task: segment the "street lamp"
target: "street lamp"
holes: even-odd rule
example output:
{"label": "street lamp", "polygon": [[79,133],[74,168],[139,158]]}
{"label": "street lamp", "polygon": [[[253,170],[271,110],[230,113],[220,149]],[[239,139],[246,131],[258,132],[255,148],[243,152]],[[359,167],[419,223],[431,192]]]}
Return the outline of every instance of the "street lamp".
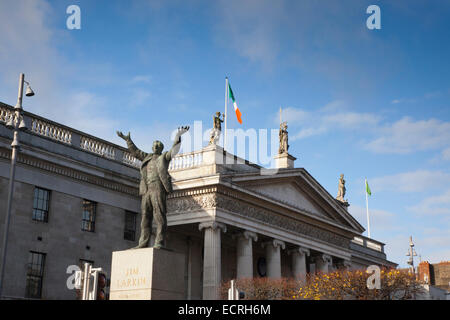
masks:
{"label": "street lamp", "polygon": [[414,262],[414,256],[417,256],[417,254],[414,248],[414,244],[412,240],[412,236],[410,236],[410,243],[409,245],[410,247],[406,255],[410,257],[407,262],[410,266],[411,265],[412,272],[415,273]]}
{"label": "street lamp", "polygon": [[1,299],[3,290],[4,280],[4,274],[6,267],[7,244],[10,219],[13,196],[14,186],[15,168],[17,159],[17,155],[20,149],[19,136],[19,131],[23,131],[27,130],[26,124],[23,117],[22,101],[24,82],[27,86],[25,95],[29,97],[34,96],[34,93],[29,84],[24,78],[26,77],[21,72],[19,79],[19,86],[17,103],[14,109],[14,113],[11,113],[6,124],[7,128],[13,129],[13,140],[11,144],[12,149],[10,173],[9,190],[6,215],[4,229],[3,244],[1,253],[0,278],[0,299]]}

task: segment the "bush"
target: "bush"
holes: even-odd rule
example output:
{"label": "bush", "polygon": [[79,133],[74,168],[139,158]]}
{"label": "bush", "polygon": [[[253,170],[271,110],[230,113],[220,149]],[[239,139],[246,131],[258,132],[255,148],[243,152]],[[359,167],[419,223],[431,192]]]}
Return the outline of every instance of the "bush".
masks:
{"label": "bush", "polygon": [[[292,296],[301,288],[301,283],[297,280],[285,278],[277,279],[272,279],[263,277],[265,278],[249,278],[236,280],[236,287],[241,291],[245,291],[245,296],[244,300],[277,300],[292,299]],[[228,299],[228,290],[231,285],[230,281],[225,281],[221,287],[221,293],[222,299]]]}
{"label": "bush", "polygon": [[[236,287],[241,291],[245,291],[245,300],[345,300],[397,300],[414,299],[416,295],[423,292],[419,282],[415,279],[415,275],[408,272],[392,269],[382,269],[380,275],[380,289],[369,289],[367,286],[367,279],[371,275],[362,270],[358,270],[350,271],[342,270],[326,273],[322,273],[308,274],[303,281],[290,278],[272,279],[266,278],[236,279]],[[227,299],[231,281],[227,281],[222,284],[221,289],[222,299]]]}

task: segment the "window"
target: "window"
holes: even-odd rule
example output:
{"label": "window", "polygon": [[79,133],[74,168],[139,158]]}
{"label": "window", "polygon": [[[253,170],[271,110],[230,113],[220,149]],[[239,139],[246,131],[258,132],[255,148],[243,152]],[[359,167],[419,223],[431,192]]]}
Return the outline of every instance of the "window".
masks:
{"label": "window", "polygon": [[48,222],[49,203],[50,195],[50,191],[41,188],[35,187],[34,194],[33,208],[32,219],[37,221]]}
{"label": "window", "polygon": [[135,241],[136,227],[136,218],[137,214],[133,212],[126,211],[125,214],[124,239],[126,240]]}
{"label": "window", "polygon": [[82,230],[85,231],[94,232],[95,230],[95,225],[96,207],[96,203],[91,201],[85,200],[83,200],[83,204],[82,223]]}
{"label": "window", "polygon": [[29,260],[27,271],[26,296],[28,298],[37,298],[37,299],[41,298],[42,292],[42,288],[43,276],[45,261],[46,254],[32,251],[30,251]]}
{"label": "window", "polygon": [[263,257],[259,257],[257,261],[257,270],[260,277],[266,277],[267,268],[266,263],[266,259]]}

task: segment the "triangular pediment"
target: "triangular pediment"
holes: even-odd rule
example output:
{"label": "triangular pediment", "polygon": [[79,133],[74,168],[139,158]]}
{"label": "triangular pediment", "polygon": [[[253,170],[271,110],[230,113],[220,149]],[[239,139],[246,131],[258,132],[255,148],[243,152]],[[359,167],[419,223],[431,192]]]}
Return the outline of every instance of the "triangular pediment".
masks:
{"label": "triangular pediment", "polygon": [[342,204],[331,196],[318,182],[303,169],[295,169],[291,172],[287,172],[271,176],[245,175],[233,178],[233,182],[239,185],[249,191],[271,200],[295,209],[307,215],[330,221],[343,227],[352,229],[361,233],[364,229],[348,212]]}
{"label": "triangular pediment", "polygon": [[267,197],[288,205],[302,210],[319,216],[324,217],[331,218],[321,207],[314,202],[311,198],[292,183],[288,182],[279,182],[277,183],[270,183],[255,185],[250,185],[246,186],[246,189],[250,190],[263,195]]}

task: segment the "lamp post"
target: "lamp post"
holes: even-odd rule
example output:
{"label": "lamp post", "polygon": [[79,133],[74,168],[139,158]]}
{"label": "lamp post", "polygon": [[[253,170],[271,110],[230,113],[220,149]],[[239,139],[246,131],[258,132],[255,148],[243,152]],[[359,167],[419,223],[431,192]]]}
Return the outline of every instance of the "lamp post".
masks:
{"label": "lamp post", "polygon": [[0,300],[2,296],[4,283],[4,275],[6,267],[7,246],[8,238],[8,234],[14,189],[15,170],[17,158],[17,155],[20,149],[19,136],[19,131],[23,131],[27,129],[22,113],[23,112],[22,105],[24,82],[27,86],[25,95],[30,97],[34,95],[28,82],[24,80],[25,76],[21,72],[19,79],[19,86],[17,103],[14,109],[14,113],[11,114],[6,124],[7,128],[13,129],[13,140],[11,144],[12,149],[10,173],[9,188],[7,207],[4,229],[2,250],[1,253],[0,278]]}
{"label": "lamp post", "polygon": [[414,260],[413,256],[417,256],[416,252],[414,248],[414,244],[412,240],[412,236],[410,236],[410,243],[409,245],[410,247],[406,255],[410,257],[407,262],[411,267],[412,273],[415,273]]}

